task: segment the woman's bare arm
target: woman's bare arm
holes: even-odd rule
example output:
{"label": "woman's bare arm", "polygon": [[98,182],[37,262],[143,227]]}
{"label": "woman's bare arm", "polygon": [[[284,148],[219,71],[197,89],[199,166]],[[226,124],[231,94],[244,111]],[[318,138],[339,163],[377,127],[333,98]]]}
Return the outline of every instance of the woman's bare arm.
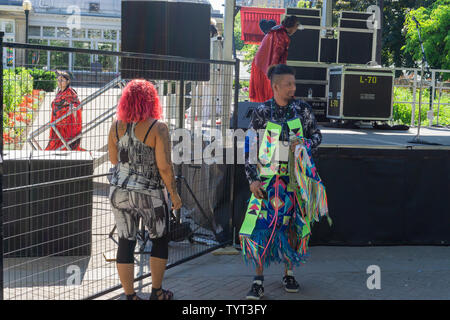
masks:
{"label": "woman's bare arm", "polygon": [[108,150],[110,162],[114,165],[118,164],[117,149],[116,126],[118,125],[117,121],[114,121],[110,128],[109,132],[108,143]]}
{"label": "woman's bare arm", "polygon": [[155,145],[156,162],[158,169],[165,185],[171,195],[177,195],[173,166],[171,159],[171,144],[169,132],[168,128],[166,124],[162,122],[157,124],[156,144]]}

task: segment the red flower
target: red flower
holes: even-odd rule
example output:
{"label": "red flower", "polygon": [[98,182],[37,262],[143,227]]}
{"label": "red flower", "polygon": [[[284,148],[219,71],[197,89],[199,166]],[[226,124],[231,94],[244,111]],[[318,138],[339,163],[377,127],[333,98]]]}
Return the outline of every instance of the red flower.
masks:
{"label": "red flower", "polygon": [[15,119],[17,121],[25,122],[24,118],[22,114],[20,114],[16,116]]}
{"label": "red flower", "polygon": [[3,133],[3,137],[4,143],[12,143],[13,141],[13,140],[9,135],[8,133]]}

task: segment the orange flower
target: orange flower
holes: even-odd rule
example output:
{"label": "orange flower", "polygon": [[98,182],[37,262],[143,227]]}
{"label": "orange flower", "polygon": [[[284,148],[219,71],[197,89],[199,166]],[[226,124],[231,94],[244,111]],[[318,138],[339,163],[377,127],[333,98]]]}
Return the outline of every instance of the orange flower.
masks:
{"label": "orange flower", "polygon": [[23,121],[25,121],[23,116],[24,115],[20,114],[16,116],[15,119],[17,121],[25,122]]}
{"label": "orange flower", "polygon": [[3,137],[4,143],[9,143],[13,142],[13,140],[9,135],[8,133],[3,133]]}

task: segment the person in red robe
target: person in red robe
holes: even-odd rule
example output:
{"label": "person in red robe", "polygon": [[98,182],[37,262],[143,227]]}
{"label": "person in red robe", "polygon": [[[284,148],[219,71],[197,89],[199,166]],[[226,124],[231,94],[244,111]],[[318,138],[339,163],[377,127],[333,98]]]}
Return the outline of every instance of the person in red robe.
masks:
{"label": "person in red robe", "polygon": [[[52,108],[51,123],[67,114],[80,105],[80,102],[76,91],[70,87],[71,77],[67,72],[59,72],[57,80],[58,82],[58,92],[52,103]],[[82,122],[82,109],[79,109],[54,125],[63,138],[67,143],[76,137],[81,134]],[[45,150],[56,150],[62,146],[64,147],[60,150],[68,150],[63,143],[53,128],[50,128],[50,133],[49,142]],[[69,144],[70,150],[74,151],[75,150],[80,151],[85,150],[80,147],[81,137]]]}
{"label": "person in red robe", "polygon": [[299,24],[296,16],[288,16],[283,20],[282,24],[274,27],[265,35],[251,65],[251,74],[249,88],[249,97],[251,102],[264,102],[272,98],[273,94],[270,81],[267,76],[267,70],[271,65],[286,64],[288,53],[288,49],[290,42],[290,37],[297,31]]}

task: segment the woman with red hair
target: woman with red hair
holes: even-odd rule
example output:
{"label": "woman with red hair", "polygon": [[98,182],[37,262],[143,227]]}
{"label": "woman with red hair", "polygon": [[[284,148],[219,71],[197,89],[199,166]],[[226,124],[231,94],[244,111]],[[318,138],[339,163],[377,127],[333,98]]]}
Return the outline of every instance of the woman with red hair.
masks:
{"label": "woman with red hair", "polygon": [[119,240],[116,262],[120,280],[128,300],[140,300],[134,290],[134,250],[136,243],[136,237],[140,218],[145,225],[152,241],[152,249],[150,261],[150,266],[152,277],[152,287],[151,300],[169,300],[173,298],[173,293],[162,289],[162,282],[168,257],[168,243],[170,239],[168,234],[169,216],[164,185],[170,194],[173,210],[180,209],[182,204],[176,189],[173,167],[171,160],[171,152],[169,132],[166,123],[159,121],[162,111],[157,92],[153,85],[145,80],[132,80],[124,89],[117,108],[117,120],[113,122],[109,132],[108,148],[110,161],[115,167],[111,180],[110,197],[111,206],[115,217]]}

